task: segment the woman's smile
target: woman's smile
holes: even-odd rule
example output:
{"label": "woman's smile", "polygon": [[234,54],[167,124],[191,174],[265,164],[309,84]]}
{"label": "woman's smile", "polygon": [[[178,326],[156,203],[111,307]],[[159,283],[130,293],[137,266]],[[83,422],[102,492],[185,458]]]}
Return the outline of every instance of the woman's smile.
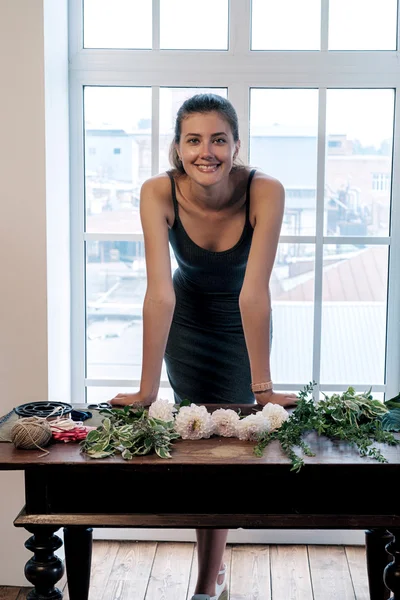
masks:
{"label": "woman's smile", "polygon": [[208,165],[202,164],[196,164],[193,166],[196,166],[198,170],[204,173],[212,173],[216,171],[219,168],[220,164],[206,164]]}

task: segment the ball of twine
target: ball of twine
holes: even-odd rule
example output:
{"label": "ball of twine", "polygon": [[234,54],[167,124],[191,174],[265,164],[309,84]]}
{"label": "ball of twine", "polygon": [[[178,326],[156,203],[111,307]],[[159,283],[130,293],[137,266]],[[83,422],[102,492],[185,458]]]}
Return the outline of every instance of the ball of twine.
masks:
{"label": "ball of twine", "polygon": [[27,449],[33,449],[38,448],[42,450],[49,442],[52,436],[52,432],[49,423],[44,419],[37,417],[28,417],[19,419],[12,428],[11,433],[11,438],[16,448]]}

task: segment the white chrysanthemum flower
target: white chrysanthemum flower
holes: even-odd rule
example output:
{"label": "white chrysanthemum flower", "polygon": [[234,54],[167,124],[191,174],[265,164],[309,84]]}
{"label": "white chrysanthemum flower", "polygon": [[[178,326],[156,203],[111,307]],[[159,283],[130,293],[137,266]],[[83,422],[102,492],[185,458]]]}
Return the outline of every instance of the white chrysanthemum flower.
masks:
{"label": "white chrysanthemum flower", "polygon": [[262,410],[262,415],[270,421],[271,431],[280,428],[283,422],[289,418],[289,413],[280,405],[271,403],[267,403]]}
{"label": "white chrysanthemum flower", "polygon": [[192,403],[190,406],[183,406],[179,411],[175,419],[175,431],[179,434],[182,439],[195,439],[208,438],[214,433],[214,426],[210,415],[205,406],[198,406]]}
{"label": "white chrysanthemum flower", "polygon": [[166,399],[162,399],[160,398],[151,404],[148,411],[149,417],[158,419],[167,422],[173,421],[176,410],[173,403],[170,402]]}
{"label": "white chrysanthemum flower", "polygon": [[252,441],[257,441],[259,435],[265,432],[269,432],[271,430],[271,426],[269,420],[262,415],[261,411],[258,413],[246,416],[237,423],[236,429],[236,433],[237,437],[241,440]]}
{"label": "white chrysanthemum flower", "polygon": [[234,410],[230,409],[222,409],[222,408],[214,411],[211,416],[211,419],[214,425],[214,430],[217,435],[225,437],[232,437],[236,436],[236,427],[239,420],[239,415]]}

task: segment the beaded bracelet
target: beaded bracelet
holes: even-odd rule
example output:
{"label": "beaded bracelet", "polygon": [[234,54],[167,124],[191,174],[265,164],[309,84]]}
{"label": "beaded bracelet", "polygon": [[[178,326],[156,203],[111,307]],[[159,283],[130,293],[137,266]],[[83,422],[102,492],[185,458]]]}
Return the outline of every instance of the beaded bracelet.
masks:
{"label": "beaded bracelet", "polygon": [[265,382],[257,384],[252,383],[251,385],[251,389],[253,393],[257,393],[264,392],[270,390],[272,390],[273,386],[273,382],[271,381],[267,381],[269,382]]}

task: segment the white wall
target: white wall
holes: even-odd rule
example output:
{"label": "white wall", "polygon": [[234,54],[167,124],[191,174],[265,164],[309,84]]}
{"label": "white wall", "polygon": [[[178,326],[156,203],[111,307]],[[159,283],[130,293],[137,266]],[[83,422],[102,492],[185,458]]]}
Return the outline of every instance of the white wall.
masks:
{"label": "white wall", "polygon": [[[0,415],[17,405],[32,400],[46,399],[48,387],[46,269],[45,111],[44,74],[43,0],[0,0],[0,128],[1,134],[0,157]],[[22,571],[26,560],[32,556],[22,545],[29,535],[25,530],[15,529],[11,523],[23,505],[23,474],[18,472],[0,472],[1,505],[0,524],[0,585],[27,585]]]}

